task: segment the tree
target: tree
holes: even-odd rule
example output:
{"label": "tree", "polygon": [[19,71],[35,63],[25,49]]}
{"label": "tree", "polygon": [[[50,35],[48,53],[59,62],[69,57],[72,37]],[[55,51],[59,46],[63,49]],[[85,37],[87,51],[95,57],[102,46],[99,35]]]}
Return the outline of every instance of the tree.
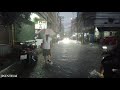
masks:
{"label": "tree", "polygon": [[31,13],[32,12],[2,12],[3,21],[3,25],[10,25],[16,23],[17,24],[21,22],[30,23],[26,21],[29,21],[29,17]]}
{"label": "tree", "polygon": [[38,23],[38,22],[40,19],[36,17],[34,19],[34,23]]}

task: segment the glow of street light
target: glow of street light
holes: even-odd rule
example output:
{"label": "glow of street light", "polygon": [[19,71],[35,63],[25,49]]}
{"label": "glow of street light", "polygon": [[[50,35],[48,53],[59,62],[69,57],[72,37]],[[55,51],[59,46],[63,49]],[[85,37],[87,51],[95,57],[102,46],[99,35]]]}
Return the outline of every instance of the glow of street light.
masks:
{"label": "glow of street light", "polygon": [[34,19],[35,18],[40,18],[37,14],[33,13],[31,13],[30,18],[32,22]]}
{"label": "glow of street light", "polygon": [[60,35],[58,33],[57,38],[60,38]]}
{"label": "glow of street light", "polygon": [[64,44],[69,44],[70,42],[69,38],[64,38],[63,41]]}
{"label": "glow of street light", "polygon": [[76,36],[74,33],[73,37]]}

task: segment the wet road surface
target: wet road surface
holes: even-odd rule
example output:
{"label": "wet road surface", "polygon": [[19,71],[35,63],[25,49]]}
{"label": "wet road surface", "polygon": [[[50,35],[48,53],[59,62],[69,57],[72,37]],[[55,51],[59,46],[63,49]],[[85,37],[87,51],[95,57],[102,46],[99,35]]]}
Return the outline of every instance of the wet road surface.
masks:
{"label": "wet road surface", "polygon": [[92,45],[94,46],[88,45],[81,45],[80,43],[73,40],[69,40],[69,42],[64,41],[66,42],[61,41],[54,45],[52,49],[52,59],[53,63],[52,65],[44,63],[44,60],[42,55],[39,55],[39,60],[34,68],[26,68],[21,75],[21,78],[88,78],[90,72],[94,69],[99,70],[100,63],[101,59],[101,53],[98,45]]}

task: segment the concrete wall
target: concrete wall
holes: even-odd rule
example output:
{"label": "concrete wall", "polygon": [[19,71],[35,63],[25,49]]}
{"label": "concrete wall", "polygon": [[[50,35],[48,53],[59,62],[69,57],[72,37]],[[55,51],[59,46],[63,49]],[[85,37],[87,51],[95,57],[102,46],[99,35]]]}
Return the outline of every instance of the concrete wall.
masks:
{"label": "concrete wall", "polygon": [[11,33],[10,27],[6,26],[8,27],[5,27],[1,25],[0,28],[0,57],[3,56],[7,55],[7,54],[11,53],[11,44],[10,46],[11,42],[10,44],[11,39],[10,41],[11,37],[10,33],[11,35],[10,31]]}
{"label": "concrete wall", "polygon": [[0,44],[9,44],[9,29],[4,27],[5,26],[0,26]]}

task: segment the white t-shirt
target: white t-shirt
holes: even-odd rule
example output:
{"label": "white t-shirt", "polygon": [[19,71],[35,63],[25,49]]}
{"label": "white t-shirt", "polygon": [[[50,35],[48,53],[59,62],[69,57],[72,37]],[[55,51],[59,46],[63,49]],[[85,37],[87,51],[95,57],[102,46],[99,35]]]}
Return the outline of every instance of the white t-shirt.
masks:
{"label": "white t-shirt", "polygon": [[46,37],[44,37],[43,41],[44,41],[43,45],[43,49],[50,49],[50,43],[52,39],[51,37],[48,37],[48,41],[46,41]]}

